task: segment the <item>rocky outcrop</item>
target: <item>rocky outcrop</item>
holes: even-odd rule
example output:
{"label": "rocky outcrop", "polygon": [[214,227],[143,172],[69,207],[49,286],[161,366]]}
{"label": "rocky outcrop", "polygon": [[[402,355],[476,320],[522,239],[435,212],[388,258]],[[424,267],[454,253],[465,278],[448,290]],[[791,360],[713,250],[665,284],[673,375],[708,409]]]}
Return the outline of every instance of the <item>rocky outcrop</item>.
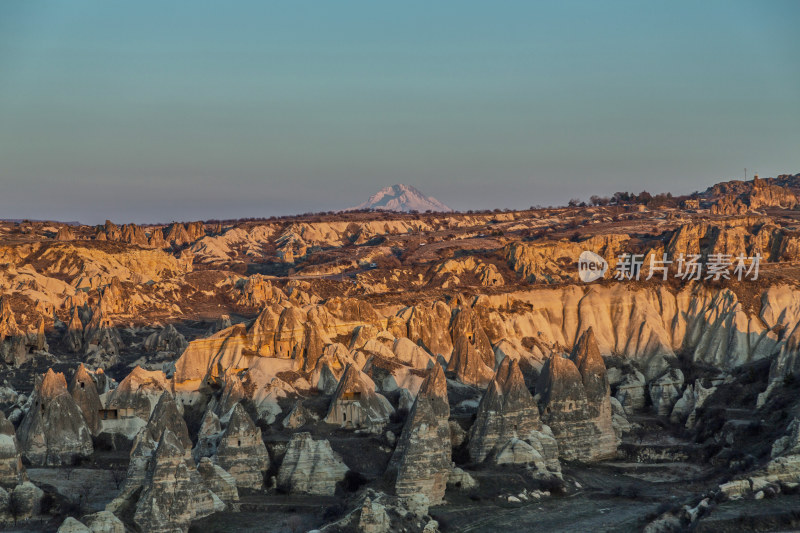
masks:
{"label": "rocky outcrop", "polygon": [[[13,520],[14,524],[31,519],[36,516],[41,514],[44,495],[44,491],[29,481],[25,481],[14,488],[9,494],[4,489],[0,488],[0,526],[4,522],[9,523]],[[13,517],[4,516],[2,504],[4,493],[8,495],[8,508],[14,510]]]}
{"label": "rocky outcrop", "polygon": [[60,226],[57,233],[56,238],[57,241],[68,241],[75,240],[75,234],[70,226]]}
{"label": "rocky outcrop", "polygon": [[201,423],[200,429],[198,433],[197,442],[192,452],[193,457],[197,463],[204,457],[213,457],[216,453],[218,445],[223,433],[219,418],[211,409],[207,410]]}
{"label": "rocky outcrop", "polygon": [[381,432],[394,410],[386,398],[376,392],[374,382],[365,374],[349,363],[337,387],[324,421],[330,424],[335,424],[346,428],[365,429],[372,432]]}
{"label": "rocky outcrop", "polygon": [[188,347],[188,343],[185,337],[176,330],[173,325],[169,324],[157,332],[153,333],[145,340],[144,345],[145,350],[152,353],[163,352],[168,352],[175,357],[181,354]]}
{"label": "rocky outcrop", "polygon": [[102,305],[98,305],[93,311],[91,320],[87,325],[84,331],[83,345],[85,354],[95,357],[107,365],[110,362],[115,362],[120,351],[123,345],[121,337],[109,316],[109,312],[104,310]]}
{"label": "rocky outcrop", "polygon": [[63,341],[70,351],[77,354],[83,346],[83,333],[84,327],[77,307],[73,307],[71,317],[64,334]]}
{"label": "rocky outcrop", "polygon": [[129,492],[134,490],[143,483],[148,464],[160,441],[165,431],[169,430],[184,449],[190,449],[192,444],[186,423],[179,411],[176,402],[169,392],[163,392],[145,426],[137,434],[132,445],[125,485],[125,491]]}
{"label": "rocky outcrop", "polygon": [[693,428],[695,424],[697,409],[701,408],[707,399],[716,391],[716,386],[704,387],[701,380],[697,379],[694,384],[687,385],[681,397],[675,403],[670,414],[670,421],[673,423],[681,423],[688,429]]}
{"label": "rocky outcrop", "polygon": [[0,296],[0,359],[9,365],[17,367],[31,360],[31,352],[37,350],[48,350],[42,324],[31,336],[19,327],[7,298]]}
{"label": "rocky outcrop", "polygon": [[141,495],[136,505],[134,519],[135,524],[144,531],[170,533],[187,533],[190,522],[226,508],[224,503],[198,480],[199,475],[193,475],[194,463],[191,458],[187,459],[185,451],[176,435],[167,429],[161,437],[154,454],[149,461]]}
{"label": "rocky outcrop", "polygon": [[306,408],[301,401],[298,401],[287,415],[282,422],[282,426],[285,428],[298,429],[307,424],[315,422],[319,420],[318,416]]}
{"label": "rocky outcrop", "polygon": [[475,421],[470,429],[469,446],[469,454],[472,461],[480,463],[492,455],[513,438],[524,438],[532,431],[542,430],[538,407],[526,386],[517,361],[506,357],[501,363],[480,402]]}
{"label": "rocky outcrop", "polygon": [[637,370],[631,368],[631,371],[625,375],[622,382],[617,386],[615,397],[623,407],[628,415],[644,408],[646,403],[646,393],[645,395],[646,381],[645,376]]}
{"label": "rocky outcrop", "polygon": [[449,361],[453,348],[452,339],[449,333],[449,327],[451,319],[451,310],[444,302],[438,301],[429,306],[419,305],[402,310],[398,315],[406,321],[408,338],[426,349],[427,351],[435,356],[440,355]]}
{"label": "rocky outcrop", "polygon": [[62,523],[56,533],[91,533],[88,527],[76,519],[72,517],[67,517]]}
{"label": "rocky outcrop", "polygon": [[560,457],[567,460],[593,461],[613,456],[616,442],[609,411],[607,424],[598,425],[597,416],[592,416],[596,407],[590,408],[581,373],[571,359],[555,355],[545,363],[536,387],[537,392],[540,396],[540,410],[542,414],[542,421],[549,426],[558,442]]}
{"label": "rocky outcrop", "polygon": [[203,457],[197,463],[197,470],[201,478],[204,485],[227,505],[229,510],[235,510],[239,500],[239,496],[235,478],[219,466],[213,463],[211,459],[207,457]]}
{"label": "rocky outcrop", "polygon": [[219,441],[214,459],[216,463],[232,475],[238,487],[256,489],[264,487],[264,475],[270,466],[270,459],[262,438],[261,430],[254,423],[241,404],[236,403],[227,417],[228,423]]}
{"label": "rocky outcrop", "polygon": [[753,186],[752,190],[748,196],[747,200],[751,208],[756,209],[764,207],[779,207],[789,209],[794,208],[798,203],[796,195],[787,189],[781,186],[767,183],[756,176],[753,181]]}
{"label": "rocky outcrop", "polygon": [[17,439],[13,424],[7,420],[1,409],[0,412],[0,488],[4,487],[10,489],[27,480],[27,476],[22,462]]}
{"label": "rocky outcrop", "polygon": [[595,458],[612,457],[616,454],[617,447],[619,443],[613,427],[612,410],[610,396],[610,387],[605,364],[599,350],[593,329],[591,327],[583,333],[574,347],[570,357],[575,364],[581,376],[587,400],[589,414],[597,434],[596,440],[592,448],[592,454]]}
{"label": "rocky outcrop", "polygon": [[439,283],[444,287],[460,285],[462,277],[466,274],[476,277],[482,286],[496,287],[503,286],[505,281],[495,265],[490,263],[486,263],[471,256],[461,259],[450,259],[442,263],[435,268],[435,274]]}
{"label": "rocky outcrop", "polygon": [[[463,305],[454,313],[451,326],[451,334],[454,341],[454,350],[458,349],[458,339],[463,336],[466,337],[467,341],[472,345],[480,358],[487,367],[492,368],[494,364],[494,352],[491,343],[482,326],[478,315],[470,306]],[[457,352],[458,351],[454,351],[454,356]]]}
{"label": "rocky outcrop", "polygon": [[743,215],[748,212],[748,208],[742,200],[731,195],[725,195],[715,202],[711,207],[711,213],[715,215]]}
{"label": "rocky outcrop", "polygon": [[394,479],[396,495],[401,498],[407,498],[417,494],[423,494],[433,504],[440,502],[443,497],[452,467],[450,431],[448,420],[450,412],[447,394],[447,384],[443,369],[437,363],[429,372],[420,388],[413,406],[409,414],[387,470],[387,476]]}
{"label": "rocky outcrop", "polygon": [[492,372],[489,366],[488,367],[482,358],[478,353],[475,347],[466,335],[461,335],[456,340],[452,356],[448,365],[448,371],[453,372],[457,380],[463,383],[476,386],[481,388],[486,387],[492,378]]}
{"label": "rocky outcrop", "polygon": [[102,405],[93,376],[88,371],[83,364],[80,364],[71,381],[69,387],[69,391],[73,399],[82,412],[88,426],[93,435],[97,435],[101,429],[100,412]]}
{"label": "rocky outcrop", "polygon": [[106,407],[110,409],[132,409],[137,417],[147,420],[164,392],[171,392],[171,387],[162,371],[148,371],[138,366],[136,366],[109,395]]}
{"label": "rocky outcrop", "polygon": [[343,462],[340,456],[331,449],[330,443],[326,440],[312,440],[310,433],[302,432],[293,434],[277,476],[277,486],[289,492],[332,496],[339,481],[343,480],[348,468]]}
{"label": "rocky outcrop", "polygon": [[660,416],[667,416],[671,413],[676,402],[682,393],[684,379],[683,372],[679,369],[670,369],[669,371],[650,384],[649,390],[654,412]]}
{"label": "rocky outcrop", "polygon": [[105,510],[85,516],[81,519],[86,525],[88,529],[91,533],[126,533],[126,529],[124,523],[116,516],[111,512]]}
{"label": "rocky outcrop", "polygon": [[30,408],[19,427],[17,434],[22,455],[34,465],[56,466],[70,464],[81,458],[90,456],[93,450],[91,432],[80,409],[69,393],[64,375],[50,370],[42,378],[38,378]]}

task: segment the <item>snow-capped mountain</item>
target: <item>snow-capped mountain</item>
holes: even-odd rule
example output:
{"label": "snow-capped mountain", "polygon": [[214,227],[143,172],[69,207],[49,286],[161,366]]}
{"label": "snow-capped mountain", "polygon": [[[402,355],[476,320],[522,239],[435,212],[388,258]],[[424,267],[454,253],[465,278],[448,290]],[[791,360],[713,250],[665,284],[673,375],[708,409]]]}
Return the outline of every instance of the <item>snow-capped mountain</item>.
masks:
{"label": "snow-capped mountain", "polygon": [[353,210],[370,209],[405,212],[414,211],[424,212],[429,210],[437,212],[449,212],[453,210],[435,198],[423,195],[419,190],[411,186],[402,184],[397,184],[386,188],[373,195],[365,202],[349,210]]}

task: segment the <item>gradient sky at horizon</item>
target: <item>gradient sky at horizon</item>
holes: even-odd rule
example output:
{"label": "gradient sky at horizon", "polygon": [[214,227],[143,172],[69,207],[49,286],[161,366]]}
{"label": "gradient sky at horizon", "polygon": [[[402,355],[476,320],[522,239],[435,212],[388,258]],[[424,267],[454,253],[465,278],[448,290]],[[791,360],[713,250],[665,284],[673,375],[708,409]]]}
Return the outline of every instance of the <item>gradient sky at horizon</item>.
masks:
{"label": "gradient sky at horizon", "polygon": [[457,209],[550,205],[620,190],[686,193],[757,170],[762,177],[800,171],[800,1],[726,1],[404,2],[210,2],[113,1],[41,2],[6,0],[0,3],[0,218],[38,218],[99,223],[108,218],[120,223],[267,216],[346,208],[358,204],[384,186],[405,182]]}

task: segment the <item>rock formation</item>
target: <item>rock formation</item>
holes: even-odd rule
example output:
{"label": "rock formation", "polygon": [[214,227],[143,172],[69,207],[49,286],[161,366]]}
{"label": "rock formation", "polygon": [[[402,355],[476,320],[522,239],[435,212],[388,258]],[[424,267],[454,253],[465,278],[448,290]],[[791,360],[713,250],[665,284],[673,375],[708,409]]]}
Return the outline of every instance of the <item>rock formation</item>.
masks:
{"label": "rock formation", "polygon": [[651,383],[649,388],[653,409],[659,416],[668,416],[672,411],[676,401],[681,397],[684,380],[683,372],[679,369],[671,369],[656,380]]}
{"label": "rock formation", "polygon": [[83,346],[83,335],[84,327],[77,307],[73,307],[71,317],[66,329],[63,339],[64,342],[70,351],[77,354]]}
{"label": "rock formation", "polygon": [[197,463],[204,457],[213,457],[216,453],[217,448],[223,432],[221,426],[219,418],[210,408],[204,415],[198,435],[197,442],[192,452],[193,457]]}
{"label": "rock formation", "polygon": [[[578,369],[570,359],[555,354],[545,364],[536,386],[537,392],[540,396],[540,407],[543,422],[549,426],[558,442],[560,457],[566,460],[590,461],[609,457],[615,452],[615,438],[609,410],[607,425],[597,426],[593,412],[597,407],[590,408],[583,382],[583,377]],[[609,450],[608,442],[614,445]]]}
{"label": "rock formation", "polygon": [[401,435],[387,469],[387,475],[394,480],[397,497],[406,498],[416,494],[424,494],[433,505],[440,502],[443,497],[452,466],[450,432],[448,421],[450,412],[447,394],[447,382],[442,367],[438,364],[429,370],[406,421]]}
{"label": "rock formation", "polygon": [[91,433],[82,412],[69,393],[64,375],[53,372],[51,368],[42,379],[38,378],[30,409],[21,423],[17,434],[22,455],[34,465],[44,465],[55,466],[72,463],[81,458],[90,456],[93,450]]}
{"label": "rock formation", "polygon": [[351,428],[363,428],[373,432],[380,432],[394,410],[386,398],[375,392],[374,382],[366,375],[351,364],[348,364],[337,387],[324,422]]}
{"label": "rock formation", "polygon": [[169,324],[157,332],[151,334],[145,341],[144,347],[149,352],[169,352],[173,357],[177,357],[187,348],[188,344],[184,336],[177,331],[173,325]]}
{"label": "rock formation", "polygon": [[616,454],[618,442],[613,426],[609,384],[605,364],[599,350],[593,328],[589,327],[580,337],[574,347],[570,357],[575,364],[581,376],[587,400],[589,415],[597,433],[596,441],[593,447],[592,454],[595,458],[612,457]]}
{"label": "rock formation", "polygon": [[133,409],[136,416],[142,419],[147,420],[164,392],[169,392],[171,388],[163,372],[159,371],[149,371],[137,366],[122,381],[117,388],[112,391],[107,402],[107,409]]}
{"label": "rock formation", "polygon": [[21,457],[15,431],[12,423],[8,421],[0,409],[0,488],[6,488],[10,489],[27,480],[24,466],[22,464]]}
{"label": "rock formation", "polygon": [[169,430],[165,430],[149,463],[143,483],[143,490],[135,508],[134,521],[143,531],[170,533],[178,532],[186,533],[191,521],[224,509],[225,505],[219,498],[205,487],[202,482],[198,483],[198,476],[193,476],[194,464],[190,457],[187,461],[185,451],[176,435]]}
{"label": "rock formation", "polygon": [[220,439],[214,458],[216,463],[232,475],[236,481],[237,487],[256,489],[264,487],[264,475],[270,466],[270,459],[262,438],[261,430],[254,423],[241,404],[236,403],[228,416],[228,423]]}
{"label": "rock formation", "polygon": [[80,409],[92,434],[97,435],[101,429],[100,412],[102,405],[94,379],[84,366],[80,364],[71,381],[69,387],[69,391],[73,399]]}
{"label": "rock formation", "polygon": [[203,457],[197,463],[197,470],[205,486],[231,508],[235,508],[239,499],[238,491],[235,478],[219,466],[214,464],[211,459],[207,457]]}
{"label": "rock formation", "polygon": [[7,298],[0,296],[0,357],[7,364],[17,367],[29,361],[31,357],[28,335],[18,325]]}
{"label": "rock formation", "polygon": [[343,462],[340,456],[331,449],[330,443],[326,440],[312,440],[310,433],[302,432],[293,434],[278,472],[277,482],[279,487],[289,492],[332,496],[339,481],[343,480],[348,468]]}
{"label": "rock formation", "polygon": [[507,357],[501,363],[481,400],[475,420],[470,430],[469,445],[470,459],[475,462],[482,462],[513,438],[525,438],[533,431],[540,431],[542,427],[538,407],[526,386],[517,362]]}
{"label": "rock formation", "polygon": [[[492,371],[485,363],[483,357],[479,355],[473,344],[466,335],[461,335],[456,340],[452,356],[448,365],[448,371],[453,372],[457,380],[463,383],[483,388],[487,386],[492,377]],[[492,362],[494,357],[492,352]]]}
{"label": "rock formation", "polygon": [[143,482],[149,462],[164,432],[168,429],[184,449],[190,449],[192,444],[186,423],[179,411],[174,399],[169,392],[163,392],[145,426],[137,433],[132,445],[125,485],[125,491],[129,492],[135,490]]}

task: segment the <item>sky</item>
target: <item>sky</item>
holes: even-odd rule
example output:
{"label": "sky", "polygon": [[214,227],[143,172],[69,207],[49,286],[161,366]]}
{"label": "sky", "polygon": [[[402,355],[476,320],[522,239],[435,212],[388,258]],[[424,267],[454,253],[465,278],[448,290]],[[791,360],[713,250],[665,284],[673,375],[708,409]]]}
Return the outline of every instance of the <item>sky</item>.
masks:
{"label": "sky", "polygon": [[569,199],[624,190],[687,193],[756,171],[763,177],[800,171],[800,2],[792,0],[590,1],[304,1],[170,1],[77,0],[70,2],[0,1],[0,217],[122,223],[268,216],[341,209],[356,205],[384,186],[407,182],[456,209],[507,208],[565,204]]}

